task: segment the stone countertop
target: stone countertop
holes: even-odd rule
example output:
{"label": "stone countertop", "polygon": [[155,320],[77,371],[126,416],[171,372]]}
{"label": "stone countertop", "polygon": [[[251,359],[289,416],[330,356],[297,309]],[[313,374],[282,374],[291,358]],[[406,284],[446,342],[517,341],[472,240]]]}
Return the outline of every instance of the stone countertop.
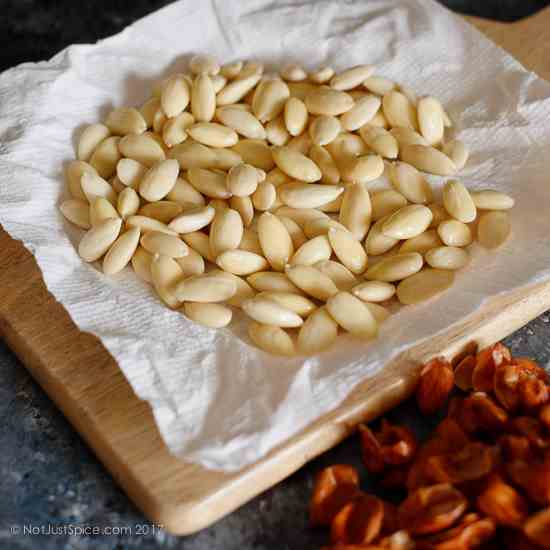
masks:
{"label": "stone countertop", "polygon": [[[324,466],[338,462],[356,464],[363,473],[363,487],[368,488],[369,480],[360,466],[358,440],[353,437],[308,464],[289,478],[250,502],[212,527],[190,537],[177,538],[150,525],[119,488],[66,420],[6,346],[0,342],[0,549],[83,549],[106,550],[140,548],[145,550],[163,548],[187,550],[316,549],[328,541],[327,532],[307,528],[307,506],[315,473]],[[22,62],[46,59],[73,42],[90,42],[111,35],[142,16],[169,3],[165,0],[135,0],[131,3],[120,0],[100,0],[85,2],[42,0],[0,0],[1,19],[0,71]],[[461,12],[509,20],[530,14],[549,4],[549,0],[487,0],[483,3],[465,0],[444,0],[444,4]],[[550,316],[548,312],[512,335],[506,342],[515,354],[530,356],[546,366],[550,359]],[[392,418],[409,423],[418,433],[426,433],[431,425],[419,417],[414,404],[409,402],[391,412]],[[67,532],[60,534],[10,535],[10,527],[59,530],[64,524]],[[87,526],[111,529],[112,533],[85,536],[71,531],[71,525],[76,529]]]}

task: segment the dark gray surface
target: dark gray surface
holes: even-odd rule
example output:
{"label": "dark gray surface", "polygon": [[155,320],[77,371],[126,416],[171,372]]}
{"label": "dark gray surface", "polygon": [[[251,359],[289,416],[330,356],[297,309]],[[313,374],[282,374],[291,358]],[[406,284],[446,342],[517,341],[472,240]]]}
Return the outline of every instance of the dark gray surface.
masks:
{"label": "dark gray surface", "polygon": [[[337,462],[359,464],[358,444],[355,436],[306,466],[288,479],[209,529],[188,538],[176,538],[156,529],[154,534],[138,535],[148,527],[147,521],[120,490],[72,428],[8,349],[0,341],[0,549],[89,549],[166,548],[192,550],[313,549],[328,541],[326,533],[307,528],[307,505],[314,474],[323,466]],[[168,3],[162,0],[106,1],[0,0],[0,71],[20,62],[47,58],[72,42],[90,42],[116,32],[139,17]],[[485,0],[481,2],[462,0],[445,0],[445,4],[460,11],[509,20],[526,15],[550,3],[545,0]],[[515,353],[533,357],[546,366],[550,356],[550,318],[547,313],[507,340]],[[118,529],[122,534],[90,536],[72,535],[10,535],[12,526],[22,530],[25,526],[40,529],[81,528],[85,526]],[[413,404],[407,403],[395,410],[391,416],[414,426],[418,432],[426,432],[431,425],[420,419]],[[365,476],[363,482],[366,489],[369,480]]]}

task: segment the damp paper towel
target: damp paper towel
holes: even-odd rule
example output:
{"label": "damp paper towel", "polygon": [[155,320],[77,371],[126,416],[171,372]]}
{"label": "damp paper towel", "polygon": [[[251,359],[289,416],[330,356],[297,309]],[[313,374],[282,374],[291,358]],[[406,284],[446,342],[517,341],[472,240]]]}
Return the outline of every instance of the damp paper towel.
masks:
{"label": "damp paper towel", "polygon": [[[341,403],[356,385],[376,373],[391,357],[475,311],[486,298],[547,278],[550,274],[550,183],[548,173],[550,142],[550,85],[525,69],[468,25],[431,0],[280,0],[213,1],[179,1],[97,44],[71,46],[47,62],[22,64],[0,75],[0,223],[35,255],[49,289],[81,329],[97,335],[118,363],[138,396],[149,402],[165,442],[176,456],[216,469],[236,470],[263,457],[268,451]],[[377,73],[407,85],[420,95],[431,94],[440,98],[455,122],[452,134],[467,143],[473,153],[461,176],[470,188],[495,188],[511,194],[517,201],[512,213],[513,235],[503,247],[490,253],[474,244],[471,264],[457,274],[457,281],[450,291],[421,305],[403,308],[384,323],[377,341],[366,344],[341,335],[333,349],[317,357],[280,359],[253,348],[246,335],[247,322],[238,316],[229,329],[209,330],[190,322],[180,313],[167,310],[130,269],[112,279],[80,260],[74,248],[82,234],[63,220],[56,207],[66,193],[62,168],[74,157],[75,141],[85,123],[100,121],[112,106],[138,105],[147,98],[153,81],[183,68],[191,53],[213,53],[221,62],[255,58],[275,67],[288,62],[302,63],[308,70],[327,63],[338,70],[361,63],[376,64]],[[439,189],[441,178],[430,179]]]}

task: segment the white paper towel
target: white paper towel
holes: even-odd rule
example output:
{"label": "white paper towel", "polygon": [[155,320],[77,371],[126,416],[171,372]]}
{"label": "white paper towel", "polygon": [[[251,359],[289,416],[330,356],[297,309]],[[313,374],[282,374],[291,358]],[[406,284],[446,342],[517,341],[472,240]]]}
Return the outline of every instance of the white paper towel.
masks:
{"label": "white paper towel", "polygon": [[[49,290],[65,306],[80,329],[97,335],[117,361],[139,397],[150,403],[165,443],[175,455],[214,468],[233,470],[251,463],[337,405],[360,383],[407,346],[429,337],[476,310],[485,298],[550,276],[550,184],[547,167],[550,142],[550,85],[532,74],[458,18],[430,0],[305,0],[183,1],[172,4],[96,45],[70,46],[48,62],[23,64],[0,75],[0,224],[35,255]],[[365,62],[378,65],[378,73],[410,86],[421,95],[429,93],[441,98],[455,122],[454,133],[469,145],[473,154],[461,178],[472,188],[496,188],[512,194],[518,206],[512,211],[513,235],[506,245],[491,254],[475,246],[471,265],[459,273],[453,289],[423,305],[404,308],[385,323],[377,340],[369,346],[342,336],[332,350],[317,357],[282,360],[250,347],[243,321],[226,330],[207,330],[186,320],[181,314],[167,310],[129,270],[112,279],[80,260],[73,248],[81,233],[64,222],[56,207],[64,193],[63,166],[74,157],[74,142],[83,124],[97,121],[114,105],[138,104],[147,98],[152,81],[184,66],[191,53],[212,53],[224,62],[242,58],[257,58],[269,64],[301,62],[309,69],[325,63],[340,69]]]}

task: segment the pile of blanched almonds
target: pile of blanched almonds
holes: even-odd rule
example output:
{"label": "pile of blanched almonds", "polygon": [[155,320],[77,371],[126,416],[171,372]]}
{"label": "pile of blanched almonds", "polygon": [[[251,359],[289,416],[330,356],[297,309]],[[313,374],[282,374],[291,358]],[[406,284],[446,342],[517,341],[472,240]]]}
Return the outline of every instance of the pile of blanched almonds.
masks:
{"label": "pile of blanched almonds", "polygon": [[[264,74],[261,63],[238,61],[221,66],[209,55],[192,58],[188,73],[175,74],[154,86],[151,98],[139,108],[120,108],[111,112],[103,123],[88,125],[79,138],[77,160],[68,164],[67,177],[71,198],[59,206],[66,219],[87,231],[79,244],[79,254],[87,263],[103,259],[103,271],[111,276],[131,264],[137,275],[152,285],[166,306],[179,310],[196,322],[215,329],[230,324],[233,307],[239,307],[250,317],[249,336],[258,347],[275,354],[316,353],[332,345],[340,329],[366,340],[376,337],[379,324],[390,314],[382,304],[395,296],[403,304],[413,304],[430,298],[452,285],[455,271],[468,263],[467,247],[476,235],[483,247],[496,248],[511,232],[507,211],[515,204],[511,196],[489,190],[470,192],[455,178],[444,184],[442,204],[437,203],[424,173],[453,177],[467,162],[468,150],[462,142],[445,140],[445,131],[452,123],[435,97],[416,98],[410,90],[376,74],[372,66],[357,66],[337,74],[328,66],[309,74],[297,65],[285,67],[280,74]],[[391,183],[373,191],[372,183],[386,175]]]}

